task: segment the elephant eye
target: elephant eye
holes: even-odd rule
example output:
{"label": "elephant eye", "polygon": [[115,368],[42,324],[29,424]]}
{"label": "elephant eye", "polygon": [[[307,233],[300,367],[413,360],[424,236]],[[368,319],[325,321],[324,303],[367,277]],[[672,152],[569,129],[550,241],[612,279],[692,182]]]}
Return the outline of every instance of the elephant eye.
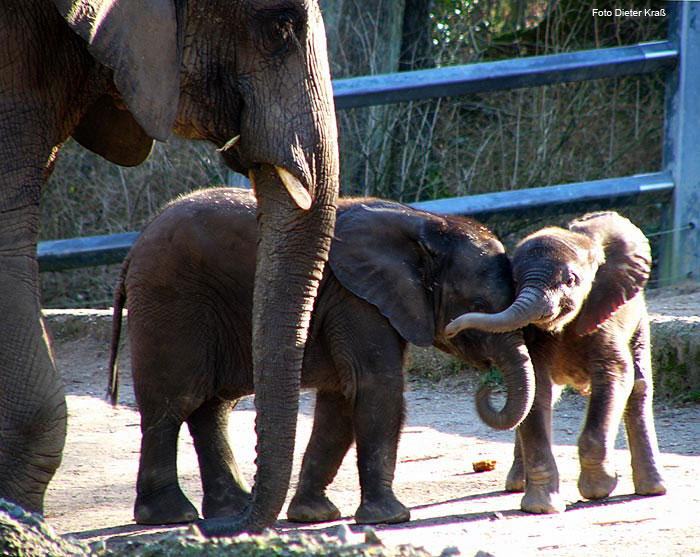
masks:
{"label": "elephant eye", "polygon": [[580,283],[580,279],[575,272],[569,270],[568,271],[564,271],[563,282],[567,287],[572,288],[576,286]]}
{"label": "elephant eye", "polygon": [[476,312],[487,313],[490,311],[490,307],[488,303],[483,299],[477,298],[472,301],[471,305],[472,311]]}
{"label": "elephant eye", "polygon": [[261,10],[258,15],[261,27],[261,33],[264,46],[269,53],[274,56],[279,56],[284,54],[289,51],[292,45],[300,46],[297,36],[301,24],[301,20],[297,15],[295,10],[287,8]]}

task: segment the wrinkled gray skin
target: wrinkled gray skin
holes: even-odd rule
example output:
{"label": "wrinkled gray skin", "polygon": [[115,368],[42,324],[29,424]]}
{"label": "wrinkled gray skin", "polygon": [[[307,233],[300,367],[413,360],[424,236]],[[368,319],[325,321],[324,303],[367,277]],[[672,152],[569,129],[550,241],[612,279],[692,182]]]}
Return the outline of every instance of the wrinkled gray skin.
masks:
{"label": "wrinkled gray skin", "polygon": [[258,471],[250,512],[230,530],[260,530],[275,521],[285,497],[291,469],[301,361],[313,301],[332,237],[338,182],[337,134],[323,23],[315,0],[93,0],[2,0],[0,10],[0,388],[0,496],[41,512],[45,489],[60,462],[65,437],[66,411],[63,386],[48,350],[40,317],[36,250],[40,192],[60,145],[72,135],[83,145],[120,165],[137,165],[147,157],[155,139],[166,140],[171,130],[185,138],[210,140],[220,147],[239,134],[239,141],[223,153],[228,165],[254,178],[259,204],[260,247],[253,309],[253,366],[257,393]]}
{"label": "wrinkled gray skin", "polygon": [[[484,367],[491,359],[504,371],[509,399],[496,420],[501,427],[515,427],[528,412],[534,395],[534,373],[520,332],[493,335],[470,330],[447,342],[442,332],[446,323],[467,310],[500,311],[512,303],[514,293],[509,263],[501,243],[480,223],[457,217],[441,217],[386,200],[340,200],[337,224],[329,261],[316,302],[302,370],[302,386],[317,389],[315,421],[302,466],[300,482],[287,514],[292,521],[311,522],[338,519],[341,514],[324,493],[352,442],[356,442],[362,498],[354,518],[361,523],[399,522],[409,519],[409,511],[392,492],[397,446],[404,414],[402,369],[408,341],[421,346],[433,345]],[[135,393],[141,416],[142,440],[134,518],[140,523],[175,523],[196,520],[197,512],[177,485],[176,443],[181,422],[187,422],[198,454],[204,494],[203,515],[209,518],[239,512],[248,500],[247,488],[239,473],[227,439],[228,415],[238,398],[254,391],[250,349],[252,295],[256,241],[255,200],[247,190],[224,188],[197,192],[172,203],[145,229],[128,255],[116,292],[110,390],[116,398],[115,362],[123,306],[128,296],[128,328]],[[223,518],[199,522],[205,532],[216,535]]]}
{"label": "wrinkled gray skin", "polygon": [[507,331],[527,327],[524,335],[536,372],[536,396],[531,412],[517,429],[514,462],[507,479],[506,490],[525,492],[521,505],[523,510],[534,513],[555,513],[565,510],[559,494],[559,476],[552,452],[552,407],[563,385],[568,384],[590,394],[585,424],[578,441],[581,470],[578,485],[581,495],[589,500],[608,497],[616,486],[617,476],[611,459],[620,420],[624,416],[630,450],[635,492],[640,495],[663,495],[666,491],[657,463],[658,451],[652,408],[653,388],[648,315],[643,292],[651,267],[651,255],[648,242],[642,232],[627,219],[613,212],[591,213],[571,222],[566,229],[551,227],[535,232],[520,242],[513,256],[513,270],[517,288],[517,298],[507,310],[497,315],[465,314],[447,326],[448,335],[472,328],[488,331]]}

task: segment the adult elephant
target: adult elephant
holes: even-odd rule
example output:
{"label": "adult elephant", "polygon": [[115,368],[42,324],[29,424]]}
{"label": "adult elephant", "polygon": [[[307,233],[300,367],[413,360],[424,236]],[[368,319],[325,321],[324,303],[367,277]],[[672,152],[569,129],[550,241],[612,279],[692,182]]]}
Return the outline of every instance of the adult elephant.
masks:
{"label": "adult elephant", "polygon": [[155,139],[166,140],[171,130],[187,139],[206,139],[223,148],[226,164],[252,178],[258,200],[259,252],[254,299],[253,331],[258,443],[258,469],[252,504],[235,529],[257,531],[275,521],[286,495],[291,468],[302,357],[312,305],[327,256],[333,229],[338,183],[337,134],[323,23],[316,0],[153,0],[146,2],[134,0],[4,0],[0,11],[0,340],[0,495],[34,511],[41,511],[46,487],[60,463],[66,428],[66,407],[62,383],[52,360],[40,316],[36,247],[39,222],[39,195],[60,145],[71,135],[86,147],[121,165],[137,165],[147,157]]}

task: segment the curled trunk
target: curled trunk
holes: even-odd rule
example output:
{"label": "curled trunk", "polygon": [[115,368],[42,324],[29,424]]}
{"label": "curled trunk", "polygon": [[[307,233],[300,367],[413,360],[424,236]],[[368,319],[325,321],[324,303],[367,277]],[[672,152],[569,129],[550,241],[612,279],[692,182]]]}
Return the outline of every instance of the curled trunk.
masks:
{"label": "curled trunk", "polygon": [[491,401],[491,391],[486,385],[479,389],[476,396],[476,405],[480,418],[488,425],[496,429],[510,429],[516,427],[528,414],[534,399],[535,385],[534,370],[520,330],[527,325],[547,318],[549,310],[542,298],[540,290],[533,286],[525,286],[519,293],[515,301],[502,312],[493,314],[479,313],[465,313],[448,324],[445,333],[448,338],[455,336],[465,329],[476,329],[493,333],[504,333],[494,336],[496,344],[491,353],[497,354],[496,363],[503,372],[507,396],[506,405],[500,410],[495,409]]}
{"label": "curled trunk", "polygon": [[528,414],[534,401],[535,387],[535,377],[532,363],[520,331],[495,335],[493,341],[495,345],[493,353],[497,354],[495,362],[502,372],[507,394],[506,404],[498,411],[491,402],[491,389],[484,384],[478,391],[476,397],[476,405],[477,411],[482,421],[494,429],[505,430],[516,428]]}

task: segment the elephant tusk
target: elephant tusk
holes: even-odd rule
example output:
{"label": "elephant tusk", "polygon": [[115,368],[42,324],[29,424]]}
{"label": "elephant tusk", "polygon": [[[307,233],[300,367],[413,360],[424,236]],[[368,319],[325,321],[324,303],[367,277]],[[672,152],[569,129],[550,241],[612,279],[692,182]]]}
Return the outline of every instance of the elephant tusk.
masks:
{"label": "elephant tusk", "polygon": [[299,208],[306,211],[311,208],[312,199],[308,191],[296,177],[284,168],[279,166],[274,166],[281,180],[292,198]]}
{"label": "elephant tusk", "polygon": [[236,145],[240,139],[240,134],[233,137],[226,142],[222,147],[217,149],[217,152],[224,152]]}

